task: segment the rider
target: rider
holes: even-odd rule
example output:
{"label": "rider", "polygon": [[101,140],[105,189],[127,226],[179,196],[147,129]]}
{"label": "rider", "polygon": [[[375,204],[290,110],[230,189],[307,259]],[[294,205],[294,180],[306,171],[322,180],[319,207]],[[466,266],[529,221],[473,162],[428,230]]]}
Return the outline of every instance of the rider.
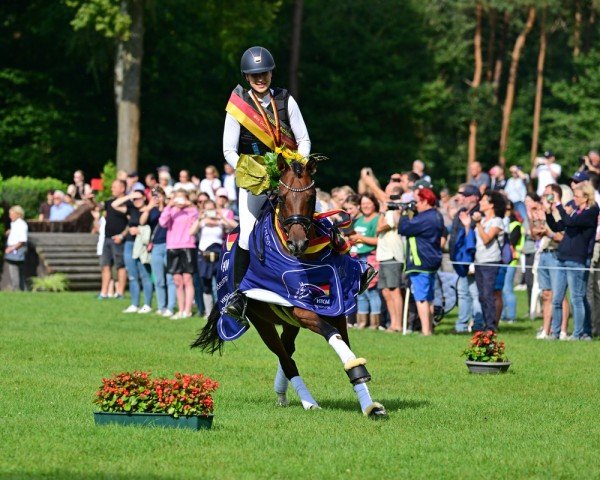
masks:
{"label": "rider", "polygon": [[[272,125],[268,130],[272,132],[274,127],[289,138],[302,156],[309,157],[311,144],[307,129],[297,103],[287,90],[280,88],[271,88],[272,73],[275,68],[275,62],[271,54],[266,48],[255,46],[246,50],[241,59],[241,71],[251,88],[247,90],[238,85],[232,94],[232,99],[243,102],[238,104],[242,108],[234,111],[227,108],[223,138],[223,150],[226,161],[235,169],[241,154],[256,155],[263,155],[278,146],[274,137],[271,145],[265,144],[265,137],[251,127],[254,133],[241,123],[240,111],[244,117],[243,110],[251,107],[254,112],[258,111],[264,119],[273,116],[279,125]],[[241,282],[250,264],[249,238],[259,213],[267,198],[266,194],[255,195],[240,187],[239,198],[239,210],[240,228],[239,241],[233,275],[236,288]],[[241,291],[236,290],[225,309],[228,314],[242,323],[246,324],[245,311],[246,298]]]}

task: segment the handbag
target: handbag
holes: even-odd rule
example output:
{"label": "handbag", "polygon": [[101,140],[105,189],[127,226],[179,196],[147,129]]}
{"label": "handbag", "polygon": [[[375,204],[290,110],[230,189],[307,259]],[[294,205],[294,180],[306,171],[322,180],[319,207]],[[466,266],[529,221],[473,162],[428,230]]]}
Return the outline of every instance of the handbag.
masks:
{"label": "handbag", "polygon": [[5,253],[5,260],[12,262],[24,262],[25,260],[26,247],[21,247],[8,253]]}

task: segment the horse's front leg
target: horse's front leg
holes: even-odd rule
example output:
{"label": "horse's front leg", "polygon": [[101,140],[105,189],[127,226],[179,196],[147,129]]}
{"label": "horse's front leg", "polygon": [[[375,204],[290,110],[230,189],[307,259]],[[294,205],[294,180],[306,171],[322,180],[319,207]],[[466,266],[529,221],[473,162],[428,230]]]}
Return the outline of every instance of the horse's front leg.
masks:
{"label": "horse's front leg", "polygon": [[372,400],[371,396],[366,383],[371,380],[371,376],[366,368],[366,360],[363,358],[357,358],[350,348],[347,330],[345,327],[345,317],[336,317],[326,321],[315,313],[310,311],[299,308],[294,308],[294,316],[307,328],[323,336],[334,350],[342,362],[345,370],[356,394],[362,410],[364,414],[372,418],[379,418],[386,417],[387,413],[383,405]]}
{"label": "horse's front leg", "polygon": [[[277,404],[280,406],[288,406],[289,402],[287,398],[287,392],[289,381],[284,372],[280,362],[278,366],[274,382],[274,390],[277,396]],[[295,340],[299,332],[299,328],[286,323],[282,324],[283,330],[281,336],[281,340],[284,348],[290,359],[295,351]]]}

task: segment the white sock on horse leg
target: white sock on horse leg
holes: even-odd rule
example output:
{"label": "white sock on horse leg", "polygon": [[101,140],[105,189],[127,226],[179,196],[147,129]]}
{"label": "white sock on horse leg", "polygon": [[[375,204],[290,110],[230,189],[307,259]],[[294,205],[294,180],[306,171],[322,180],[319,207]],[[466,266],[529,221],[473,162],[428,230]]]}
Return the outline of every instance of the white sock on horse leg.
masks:
{"label": "white sock on horse leg", "polygon": [[274,384],[274,391],[278,394],[285,394],[287,391],[289,382],[284,373],[282,368],[280,364],[278,364],[277,372],[275,377]]}
{"label": "white sock on horse leg", "polygon": [[363,384],[359,384],[352,386],[356,394],[362,410],[364,413],[368,406],[374,404],[371,397],[366,383],[361,383]]}
{"label": "white sock on horse leg", "polygon": [[357,358],[338,334],[330,336],[328,342],[338,355],[344,365],[350,360]]}
{"label": "white sock on horse leg", "polygon": [[312,407],[318,407],[316,400],[312,396],[300,376],[295,376],[290,381],[296,392],[300,398],[303,406],[306,411]]}

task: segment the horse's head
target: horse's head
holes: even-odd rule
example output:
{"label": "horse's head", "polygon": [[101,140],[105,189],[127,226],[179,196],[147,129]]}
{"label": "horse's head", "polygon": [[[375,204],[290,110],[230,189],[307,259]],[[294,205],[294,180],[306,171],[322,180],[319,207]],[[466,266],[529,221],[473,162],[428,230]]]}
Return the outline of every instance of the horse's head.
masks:
{"label": "horse's head", "polygon": [[296,160],[289,163],[280,156],[278,160],[278,166],[281,176],[279,183],[279,212],[278,217],[288,237],[286,245],[291,254],[297,257],[303,255],[309,244],[309,231],[312,227],[312,221],[316,203],[316,190],[312,177],[316,171],[316,160],[312,158],[304,165]]}

